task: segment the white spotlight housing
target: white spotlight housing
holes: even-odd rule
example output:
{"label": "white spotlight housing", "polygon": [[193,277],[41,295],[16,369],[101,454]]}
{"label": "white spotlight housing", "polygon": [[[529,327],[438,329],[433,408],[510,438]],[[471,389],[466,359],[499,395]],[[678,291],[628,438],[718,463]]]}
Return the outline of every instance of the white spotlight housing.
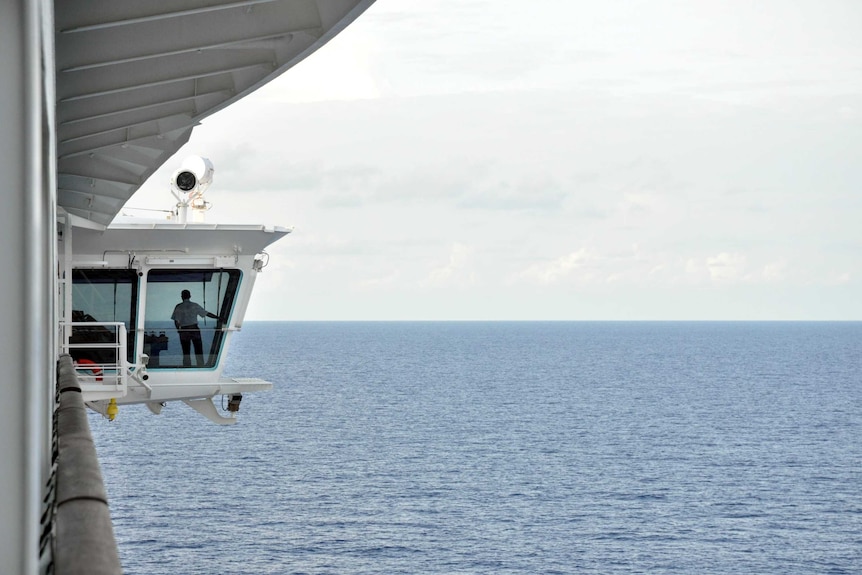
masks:
{"label": "white spotlight housing", "polygon": [[175,171],[171,180],[171,192],[178,201],[176,214],[180,223],[186,224],[189,207],[191,208],[196,221],[203,221],[203,213],[212,206],[202,196],[212,182],[214,170],[213,164],[209,159],[198,156],[190,156],[184,160],[179,169]]}
{"label": "white spotlight housing", "polygon": [[179,169],[175,171],[171,181],[172,188],[177,192],[190,196],[203,194],[212,182],[214,170],[213,164],[209,159],[198,156],[190,156],[184,160]]}

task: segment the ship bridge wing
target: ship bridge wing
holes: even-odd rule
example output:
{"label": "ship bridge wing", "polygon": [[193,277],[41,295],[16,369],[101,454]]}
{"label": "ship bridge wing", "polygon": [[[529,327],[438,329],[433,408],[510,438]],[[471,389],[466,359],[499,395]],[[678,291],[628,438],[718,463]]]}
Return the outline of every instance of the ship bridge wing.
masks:
{"label": "ship bridge wing", "polygon": [[55,0],[56,110],[58,163],[57,168],[58,206],[75,215],[106,227],[139,187],[188,140],[193,128],[204,118],[234,102],[283,73],[331,39],[372,4],[374,0],[177,0],[170,2],[141,2],[137,0],[93,0],[86,2]]}

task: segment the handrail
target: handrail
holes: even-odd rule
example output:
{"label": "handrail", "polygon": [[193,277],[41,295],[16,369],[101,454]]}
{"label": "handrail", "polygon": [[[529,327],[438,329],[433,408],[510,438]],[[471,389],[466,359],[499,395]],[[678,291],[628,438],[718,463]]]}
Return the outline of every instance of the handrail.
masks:
{"label": "handrail", "polygon": [[54,572],[58,575],[112,575],[122,573],[116,540],[113,531],[106,493],[79,383],[71,355],[61,355],[57,363],[59,402],[56,413],[57,438],[56,499],[54,551]]}
{"label": "handrail", "polygon": [[[127,331],[124,322],[60,322],[60,354],[68,354],[77,359],[73,363],[85,402],[123,397],[127,394],[129,368],[127,358]],[[81,336],[74,342],[76,329]]]}

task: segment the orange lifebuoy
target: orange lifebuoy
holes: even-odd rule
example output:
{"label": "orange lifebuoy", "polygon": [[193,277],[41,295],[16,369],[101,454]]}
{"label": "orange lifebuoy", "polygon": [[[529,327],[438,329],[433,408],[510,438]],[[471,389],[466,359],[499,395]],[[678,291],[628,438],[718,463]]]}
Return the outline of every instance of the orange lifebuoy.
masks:
{"label": "orange lifebuoy", "polygon": [[77,361],[78,365],[94,366],[95,367],[88,368],[89,372],[96,377],[96,381],[103,381],[102,373],[102,369],[97,366],[96,362],[86,358],[82,358]]}

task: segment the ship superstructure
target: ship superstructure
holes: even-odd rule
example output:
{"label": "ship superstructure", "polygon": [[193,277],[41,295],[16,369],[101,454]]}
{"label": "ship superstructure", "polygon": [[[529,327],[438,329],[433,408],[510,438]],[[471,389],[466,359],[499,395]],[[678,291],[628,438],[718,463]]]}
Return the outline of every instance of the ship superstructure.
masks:
{"label": "ship superstructure", "polygon": [[[189,222],[189,215],[205,210],[203,190],[212,180],[213,167],[210,160],[193,156],[183,163],[200,169],[179,169],[170,181],[178,201],[169,221],[113,224],[105,229],[95,229],[75,215],[60,214],[62,229],[58,235],[60,308],[63,319],[59,326],[60,352],[72,355],[85,404],[113,420],[119,404],[144,403],[157,415],[167,401],[181,400],[217,424],[235,423],[243,392],[271,389],[271,384],[256,378],[222,378],[224,358],[234,333],[240,329],[256,278],[269,260],[264,248],[291,232],[285,228],[211,224]],[[214,396],[228,396],[229,413],[219,413],[213,401]]]}

